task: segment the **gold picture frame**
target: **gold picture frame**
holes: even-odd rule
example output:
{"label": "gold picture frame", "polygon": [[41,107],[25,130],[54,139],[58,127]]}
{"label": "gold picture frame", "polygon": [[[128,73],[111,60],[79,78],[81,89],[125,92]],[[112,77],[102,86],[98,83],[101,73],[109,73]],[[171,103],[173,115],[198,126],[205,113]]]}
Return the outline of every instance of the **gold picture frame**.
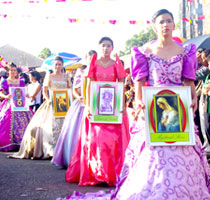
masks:
{"label": "gold picture frame", "polygon": [[50,90],[50,93],[52,104],[53,113],[54,117],[65,117],[72,102],[72,90],[70,89],[53,89],[55,90]]}

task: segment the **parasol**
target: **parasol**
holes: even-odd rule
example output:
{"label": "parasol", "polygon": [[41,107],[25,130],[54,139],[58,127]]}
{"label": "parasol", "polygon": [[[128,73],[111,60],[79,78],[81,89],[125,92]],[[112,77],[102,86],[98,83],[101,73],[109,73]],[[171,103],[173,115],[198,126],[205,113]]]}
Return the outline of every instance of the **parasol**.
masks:
{"label": "parasol", "polygon": [[75,69],[79,67],[81,67],[81,65],[83,65],[78,62],[82,59],[81,58],[74,54],[69,53],[65,52],[59,52],[61,53],[57,53],[50,56],[45,60],[44,61],[40,68],[37,68],[38,71],[46,71],[53,70],[53,61],[56,56],[59,56],[63,58],[64,64],[64,68],[67,69]]}

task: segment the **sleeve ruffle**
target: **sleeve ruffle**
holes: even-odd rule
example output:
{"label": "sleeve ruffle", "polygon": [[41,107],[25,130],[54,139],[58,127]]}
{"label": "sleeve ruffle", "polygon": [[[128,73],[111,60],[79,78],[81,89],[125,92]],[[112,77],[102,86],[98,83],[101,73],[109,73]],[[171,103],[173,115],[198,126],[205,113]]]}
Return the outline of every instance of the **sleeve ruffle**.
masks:
{"label": "sleeve ruffle", "polygon": [[25,87],[25,83],[23,79],[20,79],[20,87]]}
{"label": "sleeve ruffle", "polygon": [[97,55],[95,54],[94,53],[91,59],[90,63],[85,71],[85,72],[84,76],[88,78],[94,78],[95,76],[95,63],[97,59]]}
{"label": "sleeve ruffle", "polygon": [[137,81],[138,81],[143,78],[148,76],[149,72],[148,66],[148,62],[147,59],[143,53],[142,54],[138,48],[139,47],[133,47],[131,50],[131,65],[130,69],[132,78],[134,82]]}
{"label": "sleeve ruffle", "polygon": [[196,70],[197,66],[196,49],[196,45],[192,44],[190,44],[185,47],[186,48],[185,50],[187,51],[185,56],[183,60],[183,68],[182,75],[184,78],[193,79],[191,80],[196,80]]}
{"label": "sleeve ruffle", "polygon": [[8,84],[6,79],[5,78],[1,78],[0,91],[4,90],[8,90]]}
{"label": "sleeve ruffle", "polygon": [[117,78],[119,79],[127,77],[126,76],[126,75],[123,64],[122,63],[117,54],[116,57],[116,66]]}

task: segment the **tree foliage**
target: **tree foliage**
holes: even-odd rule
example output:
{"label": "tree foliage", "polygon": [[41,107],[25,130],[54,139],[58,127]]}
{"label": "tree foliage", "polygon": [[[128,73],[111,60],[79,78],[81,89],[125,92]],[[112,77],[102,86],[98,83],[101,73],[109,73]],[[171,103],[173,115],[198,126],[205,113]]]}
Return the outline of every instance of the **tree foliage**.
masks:
{"label": "tree foliage", "polygon": [[130,54],[131,48],[131,47],[135,46],[139,47],[145,44],[146,43],[151,41],[155,39],[156,37],[156,35],[152,28],[153,27],[150,27],[146,29],[146,30],[147,31],[143,30],[138,34],[135,34],[133,37],[126,41],[126,43],[125,50],[119,52],[119,56],[122,56]]}
{"label": "tree foliage", "polygon": [[38,56],[39,57],[45,59],[49,57],[51,54],[52,56],[52,53],[49,48],[44,48],[40,53]]}

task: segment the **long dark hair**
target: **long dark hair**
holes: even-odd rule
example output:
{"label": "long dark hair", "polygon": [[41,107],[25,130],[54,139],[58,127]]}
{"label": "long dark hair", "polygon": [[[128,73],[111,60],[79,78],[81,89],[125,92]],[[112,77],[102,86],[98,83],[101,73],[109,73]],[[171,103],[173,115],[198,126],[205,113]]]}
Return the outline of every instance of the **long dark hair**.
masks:
{"label": "long dark hair", "polygon": [[23,73],[20,73],[20,77],[22,77],[23,78],[26,85],[30,82],[28,74],[25,73],[25,72],[21,72]]}
{"label": "long dark hair", "polygon": [[34,77],[36,81],[40,82],[41,76],[42,75],[38,72],[36,71],[32,71],[30,72],[31,76],[33,76]]}

